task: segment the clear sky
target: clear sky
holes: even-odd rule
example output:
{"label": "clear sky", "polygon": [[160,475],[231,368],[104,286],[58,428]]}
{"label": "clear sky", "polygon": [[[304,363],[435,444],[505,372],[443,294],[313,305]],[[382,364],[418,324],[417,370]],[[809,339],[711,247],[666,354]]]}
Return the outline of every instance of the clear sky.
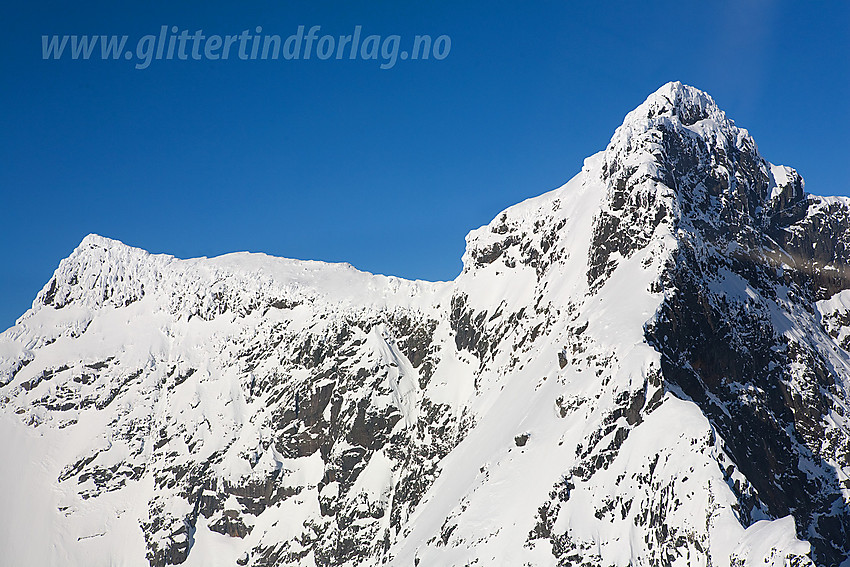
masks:
{"label": "clear sky", "polygon": [[[0,327],[5,328],[24,312],[60,262],[90,231],[177,257],[211,256],[242,249],[295,258],[348,262],[364,270],[421,279],[451,279],[459,273],[466,232],[490,221],[502,208],[562,185],[580,169],[583,158],[603,148],[626,113],[662,84],[675,79],[708,91],[738,124],[751,130],[766,159],[798,168],[813,194],[850,194],[846,170],[850,151],[850,3],[732,1],[572,2],[309,1],[56,3],[37,1],[3,5],[0,107],[0,192]],[[42,60],[42,34],[128,35],[132,50],[143,35],[158,35],[163,25],[211,35],[240,34],[244,29],[289,37],[300,26],[321,26],[318,35],[350,35],[358,24],[364,34],[399,35],[402,49],[418,34],[450,37],[450,50],[444,60],[398,60],[391,69],[380,69],[381,60],[284,60],[241,60],[233,53],[228,60],[153,60],[146,69],[136,70],[137,61],[88,59]]]}

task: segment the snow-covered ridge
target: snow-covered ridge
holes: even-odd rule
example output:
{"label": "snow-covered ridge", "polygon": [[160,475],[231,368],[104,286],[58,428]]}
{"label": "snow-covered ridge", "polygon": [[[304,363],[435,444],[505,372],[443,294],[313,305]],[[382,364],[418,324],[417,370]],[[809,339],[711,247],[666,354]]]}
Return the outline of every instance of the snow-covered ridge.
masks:
{"label": "snow-covered ridge", "polygon": [[[71,303],[88,307],[128,305],[156,289],[182,302],[193,296],[193,310],[208,317],[212,296],[232,295],[233,309],[243,313],[265,303],[295,298],[347,296],[350,304],[373,303],[377,298],[406,297],[445,292],[450,286],[446,283],[412,282],[400,278],[364,273],[345,263],[336,264],[278,258],[256,253],[234,253],[210,259],[204,258],[182,260],[163,254],[156,255],[95,234],[87,236],[67,259],[63,260],[52,279],[37,296],[33,309],[46,305],[58,307]],[[736,126],[707,93],[678,82],[666,83],[626,116],[605,150],[586,160],[583,171],[569,184],[506,209],[489,224],[469,233],[463,260],[465,274],[499,256],[510,265],[532,262],[528,254],[548,253],[555,240],[552,230],[567,219],[560,207],[564,193],[583,187],[599,187],[598,179],[627,170],[629,179],[663,179],[658,160],[665,150],[657,136],[659,126],[687,130],[713,147],[745,149],[758,153],[754,142],[747,131]],[[771,165],[758,156],[764,165],[766,184],[765,199],[784,205],[802,196],[802,180],[792,168]],[[646,201],[640,190],[633,190],[633,201]],[[608,180],[609,201],[618,183]],[[726,171],[730,187],[734,186],[734,172]],[[537,247],[528,247],[528,238],[538,238]],[[543,224],[550,229],[549,235],[540,232]]]}
{"label": "snow-covered ridge", "polygon": [[393,276],[375,275],[355,269],[349,264],[294,260],[269,256],[261,253],[238,252],[212,258],[197,258],[182,260],[166,254],[153,254],[92,233],[86,237],[67,259],[62,261],[50,281],[39,293],[29,314],[45,306],[60,308],[70,304],[80,307],[97,308],[106,305],[117,307],[126,306],[150,294],[165,298],[175,312],[211,316],[211,310],[231,309],[242,314],[274,302],[314,300],[329,298],[351,305],[367,305],[387,301],[392,304],[395,298],[408,298],[439,293],[447,285],[440,282],[409,281]]}
{"label": "snow-covered ridge", "polygon": [[[730,121],[705,92],[669,82],[628,115],[606,149],[586,159],[582,171],[561,187],[513,206],[467,236],[463,271],[454,281],[432,283],[368,274],[345,264],[297,261],[246,253],[181,260],[90,234],[59,267],[30,310],[0,341],[0,484],[9,495],[0,522],[0,549],[17,564],[206,565],[345,567],[460,565],[624,565],[813,567],[843,565],[850,533],[850,281],[841,271],[850,263],[850,199],[804,197],[802,179],[793,169],[769,165],[746,132]],[[28,536],[49,533],[51,546]]]}

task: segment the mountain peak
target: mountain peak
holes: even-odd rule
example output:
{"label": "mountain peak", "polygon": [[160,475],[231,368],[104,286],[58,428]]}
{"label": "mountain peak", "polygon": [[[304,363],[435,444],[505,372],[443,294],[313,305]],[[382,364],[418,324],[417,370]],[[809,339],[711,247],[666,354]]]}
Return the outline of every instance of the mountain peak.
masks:
{"label": "mountain peak", "polygon": [[141,249],[130,246],[121,241],[96,234],[97,233],[90,233],[81,240],[73,255],[83,254],[91,250],[115,250],[128,251],[133,250],[150,254]]}
{"label": "mountain peak", "polygon": [[119,241],[99,235],[95,233],[90,233],[81,240],[80,246],[95,245],[103,245],[124,244]]}
{"label": "mountain peak", "polygon": [[[699,222],[725,219],[737,227],[764,224],[772,216],[799,202],[804,195],[801,177],[793,170],[772,165],[762,156],[754,139],[746,129],[738,127],[706,92],[678,82],[670,82],[661,87],[627,115],[612,137],[604,153],[602,173],[610,194],[608,199],[611,210],[632,209],[642,210],[659,195],[675,196],[685,203],[682,214],[702,217]],[[663,207],[668,211],[681,209],[673,200]],[[628,224],[647,224],[634,218]],[[643,220],[657,215],[650,210]]]}
{"label": "mountain peak", "polygon": [[669,134],[684,141],[685,145],[690,145],[695,136],[702,139],[711,146],[721,148],[724,152],[738,148],[752,154],[755,159],[761,161],[757,146],[747,130],[737,126],[706,92],[679,82],[668,82],[647,97],[643,103],[627,114],[621,126],[617,128],[606,150],[607,157],[630,155],[630,161],[634,161],[643,153],[657,160],[657,150],[666,147],[664,138]]}
{"label": "mountain peak", "polygon": [[666,83],[649,96],[645,101],[627,116],[625,122],[631,122],[637,120],[648,120],[659,117],[676,117],[684,126],[690,126],[701,120],[710,118],[719,123],[727,123],[734,124],[717,105],[713,98],[705,92],[691,86],[676,81]]}

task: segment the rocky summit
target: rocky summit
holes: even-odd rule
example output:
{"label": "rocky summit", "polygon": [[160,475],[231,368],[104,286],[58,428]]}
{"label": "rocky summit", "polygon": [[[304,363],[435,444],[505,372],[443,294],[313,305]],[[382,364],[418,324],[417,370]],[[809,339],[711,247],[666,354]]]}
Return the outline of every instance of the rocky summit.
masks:
{"label": "rocky summit", "polygon": [[796,170],[767,162],[746,130],[737,127],[704,91],[669,82],[628,115],[605,149],[586,160],[580,173],[560,188],[513,206],[468,235],[463,271],[453,282],[410,281],[361,272],[346,264],[297,261],[246,253],[186,260],[152,254],[100,236],[89,235],[59,267],[25,314],[0,337],[0,557],[2,565],[393,566],[850,566],[850,199],[810,195]]}

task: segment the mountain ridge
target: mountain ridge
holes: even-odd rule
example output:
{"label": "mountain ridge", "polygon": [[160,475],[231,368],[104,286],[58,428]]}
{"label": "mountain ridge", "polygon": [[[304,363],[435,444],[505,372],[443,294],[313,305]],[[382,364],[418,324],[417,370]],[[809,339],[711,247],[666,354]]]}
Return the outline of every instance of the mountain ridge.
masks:
{"label": "mountain ridge", "polygon": [[0,335],[0,419],[8,462],[31,463],[25,441],[48,446],[47,464],[28,464],[32,486],[0,466],[0,478],[26,491],[49,488],[34,517],[23,501],[12,507],[4,535],[41,529],[53,534],[53,551],[34,549],[26,538],[9,535],[0,544],[21,561],[49,564],[84,556],[89,564],[390,565],[847,565],[850,524],[850,318],[850,200],[809,196],[798,173],[764,160],[750,134],[734,125],[706,92],[669,82],[628,115],[605,150],[586,159],[580,173],[562,187],[510,207],[467,236],[461,275],[451,282],[411,281],[361,272],[348,265],[289,260],[247,253],[186,260],[146,252],[90,234],[60,266],[17,325]]}

